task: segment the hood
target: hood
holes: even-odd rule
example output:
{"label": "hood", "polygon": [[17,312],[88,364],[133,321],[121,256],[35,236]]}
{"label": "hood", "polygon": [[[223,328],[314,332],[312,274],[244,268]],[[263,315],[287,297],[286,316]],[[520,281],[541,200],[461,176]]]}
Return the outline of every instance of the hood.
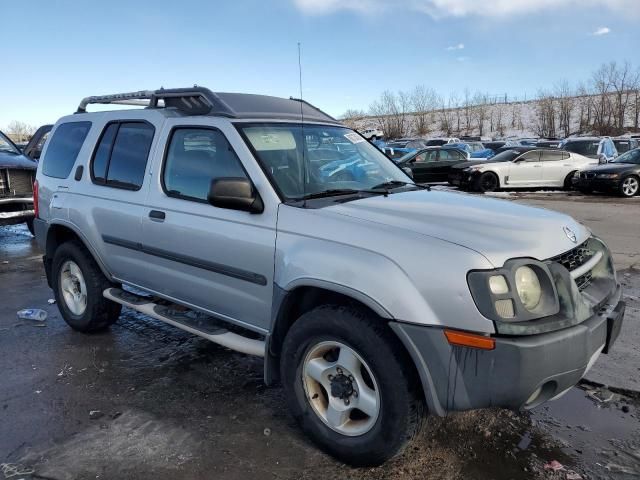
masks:
{"label": "hood", "polygon": [[[329,214],[348,216],[380,224],[381,228],[398,229],[398,235],[404,230],[436,238],[471,249],[483,255],[496,267],[501,267],[509,258],[528,257],[544,260],[570,250],[590,237],[590,231],[567,215],[544,209],[525,206],[508,201],[459,193],[421,190],[392,194],[386,197],[379,195],[324,208],[320,210]],[[576,242],[570,240],[565,227],[575,233]]]}
{"label": "hood", "polygon": [[475,165],[488,163],[492,163],[491,158],[488,158],[484,159],[476,159],[455,164],[455,165],[450,168],[457,169],[464,169]]}
{"label": "hood", "polygon": [[13,168],[28,169],[35,170],[37,167],[37,163],[24,155],[20,154],[15,154],[4,152],[0,152],[0,168]]}
{"label": "hood", "polygon": [[636,169],[640,169],[640,165],[636,164],[626,163],[608,163],[588,168],[583,171],[587,171],[601,173],[615,173],[630,170]]}

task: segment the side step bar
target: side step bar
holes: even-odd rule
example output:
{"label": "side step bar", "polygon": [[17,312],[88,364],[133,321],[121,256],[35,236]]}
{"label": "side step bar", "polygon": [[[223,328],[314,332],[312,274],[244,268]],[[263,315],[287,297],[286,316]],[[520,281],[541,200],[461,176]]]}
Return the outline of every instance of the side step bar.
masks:
{"label": "side step bar", "polygon": [[265,352],[265,341],[247,338],[227,330],[213,317],[197,315],[195,317],[188,314],[191,310],[185,312],[173,310],[169,307],[152,302],[149,298],[141,296],[116,288],[104,289],[103,296],[110,300],[191,333],[238,352],[263,357]]}

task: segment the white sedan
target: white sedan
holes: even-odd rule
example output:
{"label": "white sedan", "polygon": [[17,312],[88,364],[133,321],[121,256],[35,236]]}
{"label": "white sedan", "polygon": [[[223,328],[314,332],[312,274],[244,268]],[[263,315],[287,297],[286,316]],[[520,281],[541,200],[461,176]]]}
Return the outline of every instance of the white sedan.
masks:
{"label": "white sedan", "polygon": [[571,179],[576,172],[587,167],[598,165],[598,160],[563,150],[520,147],[502,152],[494,157],[487,163],[479,163],[463,167],[456,177],[456,184],[462,188],[484,192],[494,191],[500,188],[516,189],[521,188],[558,187],[567,189],[571,188]]}

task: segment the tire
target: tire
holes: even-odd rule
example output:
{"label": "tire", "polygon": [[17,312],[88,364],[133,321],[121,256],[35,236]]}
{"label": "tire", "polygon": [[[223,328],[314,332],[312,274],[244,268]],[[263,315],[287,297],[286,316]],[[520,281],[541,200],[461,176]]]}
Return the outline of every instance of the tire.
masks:
{"label": "tire", "polygon": [[[416,387],[420,382],[410,365],[411,361],[384,321],[359,308],[325,305],[305,313],[293,325],[287,334],[282,350],[281,375],[288,404],[295,418],[302,428],[323,450],[344,462],[356,466],[377,466],[400,453],[409,441],[419,432],[424,414],[424,405],[421,392]],[[331,388],[323,387],[308,375],[303,375],[303,367],[315,360],[322,362],[333,370],[333,380],[326,382]],[[350,398],[355,408],[341,425],[332,427],[328,405],[335,404],[346,409]],[[343,362],[342,352],[353,353],[350,358],[355,360],[357,374],[353,374],[343,365],[355,364],[348,361]],[[340,389],[346,381],[356,392],[344,401],[345,391]],[[314,355],[326,347],[330,362]],[[370,413],[376,409],[377,414],[367,415],[356,409],[359,405]],[[331,349],[334,344],[340,344],[339,353]],[[323,404],[327,413],[326,418],[322,417]],[[336,370],[341,365],[345,370]],[[370,401],[363,403],[366,397]]]}
{"label": "tire", "polygon": [[32,236],[35,236],[34,223],[34,219],[33,217],[26,219],[26,222],[25,222],[28,229]]}
{"label": "tire", "polygon": [[572,179],[573,178],[577,171],[571,171],[565,178],[563,184],[563,189],[566,190],[573,190]]}
{"label": "tire", "polygon": [[485,193],[486,192],[492,192],[498,190],[499,186],[499,181],[498,177],[495,173],[491,172],[483,172],[480,176],[475,182],[474,189],[479,192]]}
{"label": "tire", "polygon": [[[67,324],[75,330],[86,333],[99,331],[107,328],[117,320],[121,311],[121,305],[103,298],[103,291],[107,288],[118,286],[108,281],[93,258],[82,244],[75,240],[64,243],[58,247],[54,255],[52,266],[52,287],[59,310]],[[77,297],[70,292],[71,289],[77,292]],[[84,309],[82,309],[82,297],[84,297]]]}
{"label": "tire", "polygon": [[619,192],[621,196],[629,198],[637,195],[640,190],[640,178],[634,175],[630,175],[623,178],[619,185]]}

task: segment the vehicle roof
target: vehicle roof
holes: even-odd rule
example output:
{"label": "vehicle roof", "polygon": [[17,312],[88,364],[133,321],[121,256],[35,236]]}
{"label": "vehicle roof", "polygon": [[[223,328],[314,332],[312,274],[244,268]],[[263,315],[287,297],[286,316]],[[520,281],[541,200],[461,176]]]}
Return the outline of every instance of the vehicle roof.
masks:
{"label": "vehicle roof", "polygon": [[565,142],[582,141],[594,141],[592,142],[598,141],[598,142],[605,139],[605,138],[594,136],[585,136],[583,137],[571,137],[567,138],[564,140]]}
{"label": "vehicle roof", "polygon": [[318,108],[303,100],[290,97],[289,99],[265,95],[225,92],[215,92],[203,87],[151,90],[86,97],[81,101],[76,113],[84,115],[88,104],[118,104],[144,106],[146,110],[154,110],[166,116],[190,116],[194,115],[213,116],[218,116],[236,119],[271,119],[280,120],[311,121],[341,125],[339,121]]}

